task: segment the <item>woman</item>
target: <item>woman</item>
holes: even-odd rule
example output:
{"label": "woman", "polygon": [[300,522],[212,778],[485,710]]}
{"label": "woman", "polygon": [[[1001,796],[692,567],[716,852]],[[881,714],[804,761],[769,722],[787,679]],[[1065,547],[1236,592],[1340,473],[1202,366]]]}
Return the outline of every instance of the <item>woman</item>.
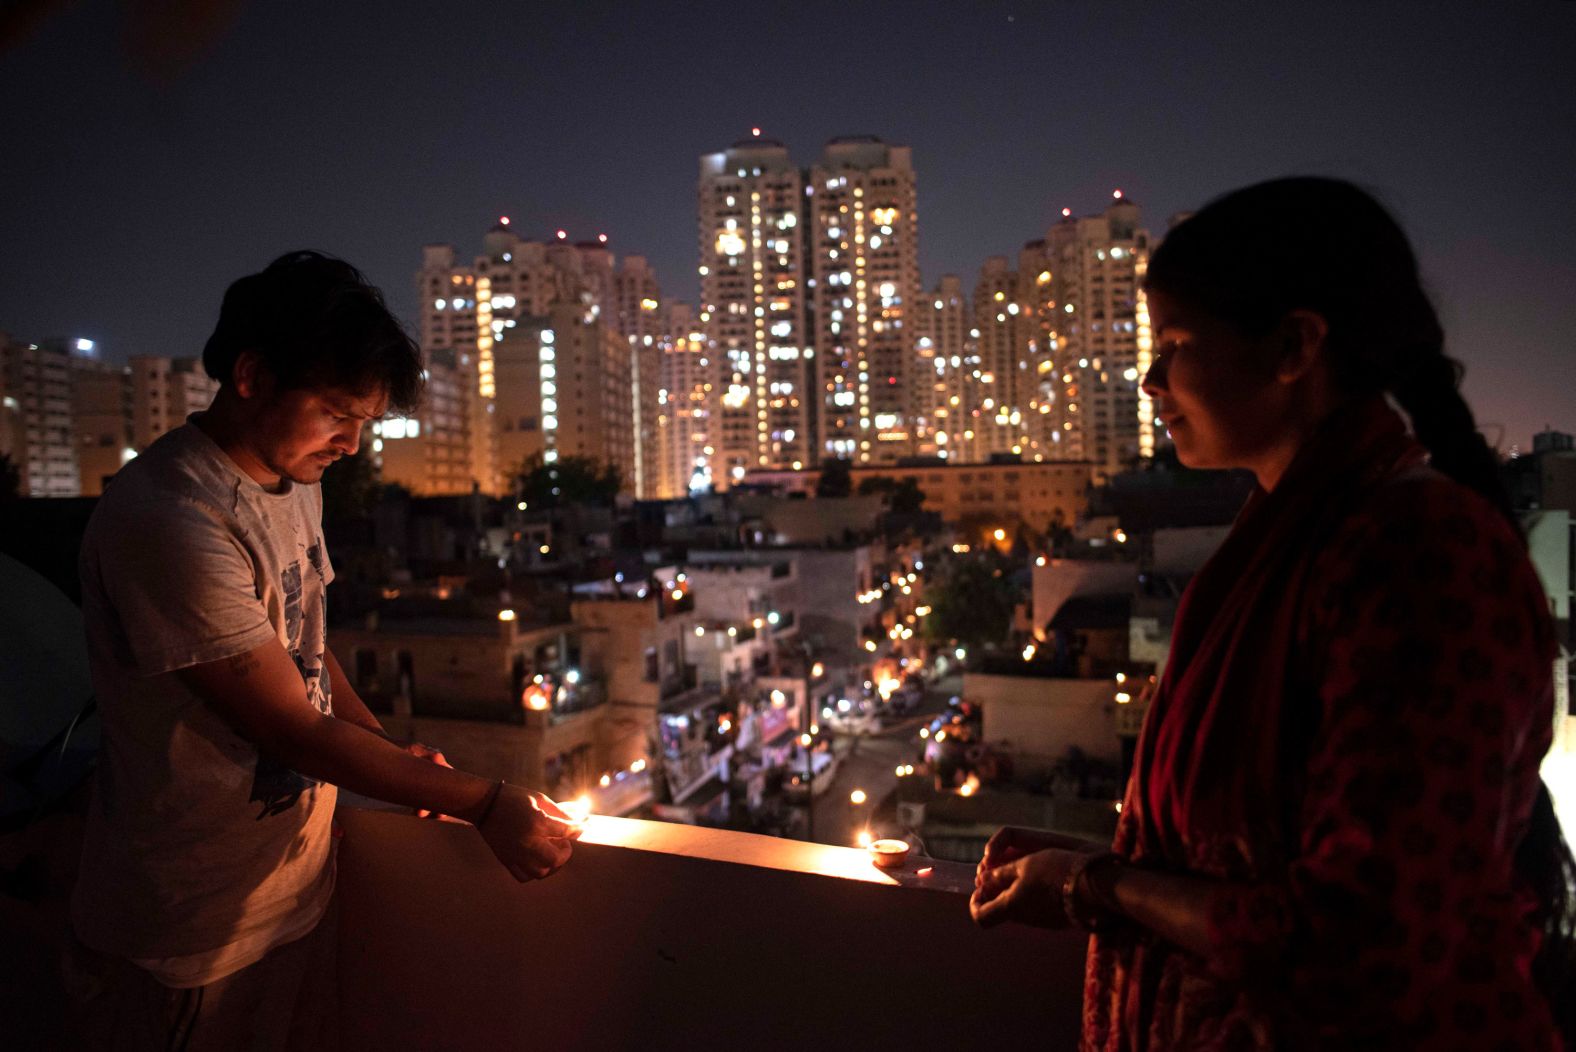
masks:
{"label": "woman", "polygon": [[1178,611],[1170,658],[1144,727],[1111,852],[1007,829],[988,845],[970,910],[982,926],[1012,920],[1051,926],[1078,923],[1094,931],[1087,963],[1083,1045],[1085,1050],[1355,1048],[1557,1049],[1572,1004],[1570,859],[1537,769],[1552,735],[1553,628],[1490,451],[1478,435],[1404,233],[1376,201],[1343,181],[1297,177],[1232,192],[1176,227],[1153,255],[1146,278],[1156,357],[1143,383],[1186,466],[1249,469],[1260,483],[1219,551],[1190,584]]}

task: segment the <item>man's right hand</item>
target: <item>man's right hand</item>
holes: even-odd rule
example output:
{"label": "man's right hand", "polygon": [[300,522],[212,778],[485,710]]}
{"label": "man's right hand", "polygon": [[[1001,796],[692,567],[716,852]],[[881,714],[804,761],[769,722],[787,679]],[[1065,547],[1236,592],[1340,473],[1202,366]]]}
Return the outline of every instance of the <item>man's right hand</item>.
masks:
{"label": "man's right hand", "polygon": [[583,833],[583,828],[545,796],[505,782],[500,787],[492,808],[477,828],[494,853],[515,878],[521,882],[545,878],[563,866],[570,858],[573,843]]}
{"label": "man's right hand", "polygon": [[1109,844],[1092,841],[1053,832],[1022,827],[1003,827],[996,832],[988,842],[976,872],[976,888],[983,887],[988,872],[1003,865],[1048,849],[1082,853],[1094,853],[1109,850]]}

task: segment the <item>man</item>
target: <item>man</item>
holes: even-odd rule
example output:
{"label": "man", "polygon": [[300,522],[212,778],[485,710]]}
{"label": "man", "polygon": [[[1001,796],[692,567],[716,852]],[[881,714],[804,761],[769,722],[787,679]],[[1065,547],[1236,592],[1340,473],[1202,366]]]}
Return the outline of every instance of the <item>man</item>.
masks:
{"label": "man", "polygon": [[326,646],[325,591],[334,574],[320,531],[320,479],[330,462],[356,451],[362,426],[392,408],[409,413],[420,398],[422,375],[419,352],[373,288],[348,263],[299,251],[230,286],[202,360],[221,386],[211,408],[160,439],[118,473],[90,519],[80,562],[92,678],[104,721],[104,743],[72,908],[76,972],[91,1040],[121,1047],[231,1048],[321,1043],[332,1018],[333,866],[330,831],[337,785],[379,799],[473,821],[502,863],[521,881],[548,876],[566,862],[579,829],[550,801],[536,793],[453,770],[434,750],[391,744]]}

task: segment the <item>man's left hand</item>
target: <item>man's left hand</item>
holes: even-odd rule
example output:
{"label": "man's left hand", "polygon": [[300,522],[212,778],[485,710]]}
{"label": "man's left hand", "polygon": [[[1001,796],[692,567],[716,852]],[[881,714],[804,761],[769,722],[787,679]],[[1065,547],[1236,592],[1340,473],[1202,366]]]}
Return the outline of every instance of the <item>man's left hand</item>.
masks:
{"label": "man's left hand", "polygon": [[1070,927],[1062,899],[1062,888],[1073,865],[1084,857],[1083,853],[1052,848],[1043,850],[1003,863],[982,873],[969,902],[972,917],[981,927],[988,928],[1010,921],[1051,929]]}

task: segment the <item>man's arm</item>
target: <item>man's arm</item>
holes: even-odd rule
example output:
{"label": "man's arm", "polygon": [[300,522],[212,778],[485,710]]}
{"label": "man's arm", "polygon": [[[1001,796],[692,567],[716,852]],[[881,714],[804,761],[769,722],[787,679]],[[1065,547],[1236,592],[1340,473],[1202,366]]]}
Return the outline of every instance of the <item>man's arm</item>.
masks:
{"label": "man's arm", "polygon": [[386,738],[387,733],[379,721],[359,696],[331,649],[324,647],[324,663],[330,675],[331,689],[331,703],[334,716]]}
{"label": "man's arm", "polygon": [[[325,647],[324,658],[332,682],[332,715],[362,728],[387,740],[393,740],[353,687],[331,650]],[[407,753],[418,758],[447,767],[451,766],[440,749],[414,741],[396,743]],[[414,814],[425,819],[431,817],[448,818],[445,814],[425,808],[416,808]]]}
{"label": "man's arm", "polygon": [[459,817],[478,825],[493,850],[519,880],[547,876],[569,859],[570,841],[578,836],[580,829],[545,797],[418,758],[362,726],[323,714],[307,701],[299,670],[276,638],[248,652],[179,670],[175,674],[246,739],[267,755],[299,772],[373,798]]}

